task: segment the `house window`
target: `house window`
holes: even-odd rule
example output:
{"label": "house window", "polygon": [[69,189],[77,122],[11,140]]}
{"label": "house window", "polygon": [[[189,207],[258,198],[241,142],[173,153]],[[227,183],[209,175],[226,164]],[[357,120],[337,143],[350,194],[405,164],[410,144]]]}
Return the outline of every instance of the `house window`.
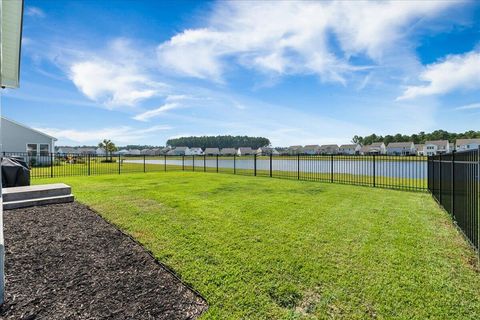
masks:
{"label": "house window", "polygon": [[40,156],[48,156],[49,154],[49,144],[42,144],[38,145],[40,146]]}
{"label": "house window", "polygon": [[27,152],[28,156],[37,156],[38,150],[38,148],[37,144],[27,144]]}

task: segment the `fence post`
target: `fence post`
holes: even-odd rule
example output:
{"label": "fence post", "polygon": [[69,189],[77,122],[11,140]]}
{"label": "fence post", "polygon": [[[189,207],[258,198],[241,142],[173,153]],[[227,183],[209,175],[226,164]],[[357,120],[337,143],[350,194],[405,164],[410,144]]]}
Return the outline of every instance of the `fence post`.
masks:
{"label": "fence post", "polygon": [[49,171],[51,171],[50,174],[53,179],[54,174],[53,159],[53,153],[54,152],[50,153],[50,160],[51,164],[50,165],[51,170]]}
{"label": "fence post", "polygon": [[297,180],[301,179],[300,178],[300,154],[297,154]]}
{"label": "fence post", "polygon": [[145,174],[146,171],[146,156],[144,153],[143,158],[143,170]]}
{"label": "fence post", "polygon": [[234,153],[233,157],[234,155],[234,174],[236,174],[236,154]]}
{"label": "fence post", "polygon": [[219,156],[217,153],[216,158],[216,171],[218,174],[219,168]]}
{"label": "fence post", "polygon": [[87,156],[87,162],[88,160],[87,166],[88,170],[87,168],[88,172],[88,176],[90,176],[91,172],[89,171],[91,170],[90,165],[91,162],[90,155],[89,153]]}
{"label": "fence post", "polygon": [[206,154],[204,154],[204,172],[206,172]]}
{"label": "fence post", "polygon": [[118,158],[118,174],[122,173],[121,172],[121,156],[119,153]]}
{"label": "fence post", "polygon": [[164,158],[164,170],[166,173],[167,169],[167,156],[165,153]]}
{"label": "fence post", "polygon": [[254,176],[258,175],[257,174],[257,156],[258,155],[254,154]]}
{"label": "fence post", "polygon": [[373,155],[373,162],[372,160],[373,166],[373,187],[376,187],[376,160],[375,162],[376,158],[374,153]]}
{"label": "fence post", "polygon": [[[480,199],[480,145],[477,152],[477,187],[478,199]],[[477,225],[478,223],[477,230],[477,250],[479,250],[480,251],[480,200],[478,201],[477,202]],[[479,262],[480,260],[480,253],[479,254]]]}
{"label": "fence post", "polygon": [[195,162],[195,157],[196,156],[192,155],[192,171],[195,171],[195,163],[194,160]]}
{"label": "fence post", "polygon": [[451,172],[451,207],[452,205],[451,211],[451,215],[455,218],[454,210],[455,208],[455,152],[457,151],[453,150],[452,153]]}
{"label": "fence post", "polygon": [[335,182],[334,181],[334,158],[332,153],[331,158],[331,183]]}
{"label": "fence post", "polygon": [[184,162],[185,158],[184,160],[185,156],[183,154],[182,157],[182,171],[186,170],[185,169]]}
{"label": "fence post", "polygon": [[439,154],[439,201],[443,206],[442,199],[442,154]]}
{"label": "fence post", "polygon": [[269,161],[270,159],[269,163],[270,162],[269,169],[270,173],[269,171],[270,177],[272,177],[272,158],[273,154],[271,153],[270,152],[270,157]]}

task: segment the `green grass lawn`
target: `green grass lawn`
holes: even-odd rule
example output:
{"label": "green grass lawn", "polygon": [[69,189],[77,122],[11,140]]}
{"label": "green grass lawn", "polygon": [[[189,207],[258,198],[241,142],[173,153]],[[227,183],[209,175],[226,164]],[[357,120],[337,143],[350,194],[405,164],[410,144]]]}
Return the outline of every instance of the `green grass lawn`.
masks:
{"label": "green grass lawn", "polygon": [[78,201],[87,204],[141,242],[161,261],[177,272],[182,279],[200,292],[211,306],[202,319],[313,319],[320,318],[369,319],[480,319],[480,275],[475,254],[452,224],[446,213],[441,210],[428,194],[323,183],[205,173],[178,172],[114,175],[35,180],[35,183],[65,182],[71,185]]}

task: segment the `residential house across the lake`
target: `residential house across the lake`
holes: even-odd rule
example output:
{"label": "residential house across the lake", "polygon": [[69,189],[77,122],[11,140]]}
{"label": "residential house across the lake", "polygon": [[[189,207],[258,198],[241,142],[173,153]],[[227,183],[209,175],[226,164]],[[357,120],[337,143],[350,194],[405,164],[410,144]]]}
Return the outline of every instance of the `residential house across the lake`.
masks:
{"label": "residential house across the lake", "polygon": [[259,156],[266,156],[271,155],[275,156],[276,155],[280,155],[280,154],[275,148],[267,147],[261,147],[256,150],[256,154]]}
{"label": "residential house across the lake", "polygon": [[360,153],[364,155],[382,155],[386,154],[386,147],[384,143],[382,142],[376,142],[369,145],[365,146],[361,148]]}
{"label": "residential house across the lake", "polygon": [[237,154],[238,156],[253,155],[255,154],[255,152],[252,148],[248,147],[240,147],[239,149],[238,147]]}
{"label": "residential house across the lake", "polygon": [[230,156],[236,155],[237,151],[235,148],[222,148],[220,152],[221,155]]}
{"label": "residential house across the lake", "polygon": [[450,144],[448,140],[435,140],[433,141],[426,141],[424,147],[424,155],[430,156],[440,154],[450,153]]}
{"label": "residential house across the lake", "polygon": [[190,148],[189,147],[188,151],[186,151],[185,155],[193,155],[191,156],[199,155],[203,155],[203,151],[202,148],[194,147]]}
{"label": "residential house across the lake", "polygon": [[187,155],[189,152],[189,148],[187,147],[175,147],[175,148],[168,151],[167,154],[168,155],[180,156]]}
{"label": "residential house across the lake", "polygon": [[480,145],[480,139],[457,139],[456,142],[456,151],[466,151],[476,149],[478,149]]}
{"label": "residential house across the lake", "polygon": [[339,152],[340,154],[349,155],[355,155],[359,153],[361,148],[362,147],[358,144],[344,144],[339,147]]}
{"label": "residential house across the lake", "polygon": [[424,150],[424,146],[426,145],[422,144],[415,144],[415,154],[419,156],[423,156],[425,155]]}
{"label": "residential house across the lake", "polygon": [[386,148],[388,156],[389,155],[414,155],[415,153],[415,146],[413,142],[392,142],[388,144]]}
{"label": "residential house across the lake", "polygon": [[320,146],[318,145],[305,145],[303,148],[303,154],[313,155],[321,153],[320,152]]}
{"label": "residential house across the lake", "polygon": [[338,145],[334,144],[331,144],[327,145],[322,145],[319,150],[319,153],[322,154],[337,154],[339,153],[339,149]]}
{"label": "residential house across the lake", "polygon": [[211,155],[209,156],[215,155],[219,155],[220,153],[220,152],[219,148],[206,148],[204,152],[205,155]]}
{"label": "residential house across the lake", "polygon": [[295,145],[293,146],[289,146],[286,151],[286,154],[294,155],[298,154],[302,154],[304,151],[303,152],[303,147],[300,145]]}

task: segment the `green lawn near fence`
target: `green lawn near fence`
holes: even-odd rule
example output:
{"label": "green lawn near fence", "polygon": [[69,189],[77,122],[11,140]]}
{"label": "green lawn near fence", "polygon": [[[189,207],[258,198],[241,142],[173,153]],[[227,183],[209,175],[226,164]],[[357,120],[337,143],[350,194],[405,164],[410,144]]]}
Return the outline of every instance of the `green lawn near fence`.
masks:
{"label": "green lawn near fence", "polygon": [[160,260],[203,295],[211,306],[202,319],[325,319],[332,318],[355,319],[480,319],[480,275],[475,254],[453,225],[447,214],[441,210],[429,194],[322,183],[220,174],[184,172],[113,175],[36,180],[35,183],[64,182],[71,185],[77,200],[90,206],[106,219],[136,238]]}

